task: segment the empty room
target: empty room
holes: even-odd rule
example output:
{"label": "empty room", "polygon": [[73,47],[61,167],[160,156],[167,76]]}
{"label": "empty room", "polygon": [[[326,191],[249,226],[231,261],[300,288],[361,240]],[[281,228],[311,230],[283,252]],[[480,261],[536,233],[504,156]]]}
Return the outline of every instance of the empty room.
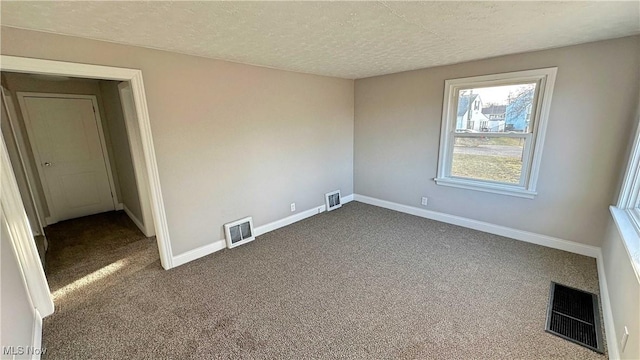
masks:
{"label": "empty room", "polygon": [[2,1],[0,9],[0,65],[2,86],[0,331],[1,359],[640,359],[640,3],[636,1],[500,2],[314,2],[236,2],[188,1],[70,2]]}

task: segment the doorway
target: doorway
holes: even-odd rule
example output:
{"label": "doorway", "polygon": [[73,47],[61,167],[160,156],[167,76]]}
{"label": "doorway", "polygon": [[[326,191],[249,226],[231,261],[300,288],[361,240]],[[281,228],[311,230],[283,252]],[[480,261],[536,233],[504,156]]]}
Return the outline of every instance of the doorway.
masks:
{"label": "doorway", "polygon": [[[152,217],[153,229],[155,233],[162,266],[166,269],[172,268],[172,257],[154,150],[142,76],[140,70],[108,67],[15,57],[2,55],[0,68],[5,71],[53,76],[65,76],[118,81],[122,83],[124,88],[128,88],[130,97],[129,102],[133,109],[122,109],[134,114],[126,118],[126,126],[129,136],[137,137],[136,141],[131,141],[134,171],[147,175],[136,178],[147,191],[141,195],[148,199],[148,210],[146,215]],[[6,221],[13,224],[10,239],[16,253],[36,311],[41,318],[53,313],[51,296],[33,239],[33,232],[25,216],[28,206],[21,201],[19,187],[12,170],[3,173],[8,176],[3,178],[3,194],[2,201],[3,211]],[[3,169],[11,168],[11,162],[4,143],[0,150],[2,151]]]}

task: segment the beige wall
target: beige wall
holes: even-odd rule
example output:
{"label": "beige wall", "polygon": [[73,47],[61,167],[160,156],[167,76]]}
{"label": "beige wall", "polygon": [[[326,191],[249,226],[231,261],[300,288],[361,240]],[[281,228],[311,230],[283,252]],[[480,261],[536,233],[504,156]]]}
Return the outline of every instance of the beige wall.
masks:
{"label": "beige wall", "polygon": [[640,359],[640,281],[633,269],[627,251],[613,219],[609,217],[606,234],[602,247],[602,256],[607,283],[617,341],[620,342],[624,333],[624,327],[627,326],[630,335],[624,352],[619,353],[622,359]]}
{"label": "beige wall", "polygon": [[114,81],[99,81],[99,87],[103,101],[107,129],[110,135],[112,150],[111,154],[117,170],[119,187],[119,200],[133,215],[141,224],[143,221],[142,212],[130,149],[129,142],[119,95],[118,82]]}
{"label": "beige wall", "polygon": [[[636,36],[575,46],[508,56],[364,79],[355,81],[355,156],[354,180],[356,193],[420,208],[421,196],[430,197],[427,209],[591,245],[599,246],[604,236],[608,217],[608,205],[612,203],[623,164],[628,137],[633,125],[633,117],[638,97],[640,50],[640,37]],[[548,67],[558,66],[558,70],[537,189],[539,194],[534,200],[435,185],[433,179],[436,175],[444,85],[446,79]]]}
{"label": "beige wall", "polygon": [[3,27],[1,33],[1,54],[142,69],[160,177],[173,252],[176,255],[223,238],[222,224],[252,214],[256,227],[291,215],[289,204],[295,201],[299,212],[323,204],[324,193],[338,188],[346,195],[353,192],[353,81],[270,69],[116,44]]}

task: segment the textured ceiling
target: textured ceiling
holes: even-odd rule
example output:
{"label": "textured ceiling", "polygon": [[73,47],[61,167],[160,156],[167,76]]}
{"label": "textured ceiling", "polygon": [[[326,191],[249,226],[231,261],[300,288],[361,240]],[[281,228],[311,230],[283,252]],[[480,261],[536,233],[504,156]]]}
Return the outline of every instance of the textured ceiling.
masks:
{"label": "textured ceiling", "polygon": [[4,25],[104,40],[232,61],[295,71],[353,79],[503,55],[588,42],[640,33],[640,2],[320,2],[14,2],[2,1],[0,22]]}

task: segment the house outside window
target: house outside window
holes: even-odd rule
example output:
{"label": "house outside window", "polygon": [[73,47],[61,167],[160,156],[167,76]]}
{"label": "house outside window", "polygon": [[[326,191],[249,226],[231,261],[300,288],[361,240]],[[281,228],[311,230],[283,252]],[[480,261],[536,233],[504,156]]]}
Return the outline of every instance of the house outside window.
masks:
{"label": "house outside window", "polygon": [[442,122],[437,184],[529,198],[536,197],[536,184],[557,68],[532,70],[449,80],[445,81],[445,93]]}

